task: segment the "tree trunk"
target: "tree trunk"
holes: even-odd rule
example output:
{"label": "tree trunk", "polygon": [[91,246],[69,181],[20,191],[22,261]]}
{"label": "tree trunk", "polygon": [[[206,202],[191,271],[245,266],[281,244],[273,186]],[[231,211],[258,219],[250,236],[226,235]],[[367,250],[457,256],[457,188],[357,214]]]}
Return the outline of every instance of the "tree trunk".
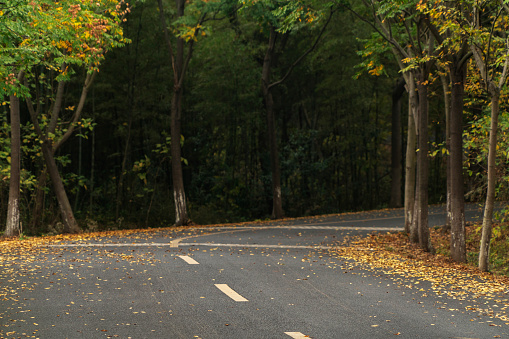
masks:
{"label": "tree trunk", "polygon": [[42,151],[46,164],[47,170],[53,185],[54,191],[58,201],[64,227],[64,233],[81,233],[81,230],[76,221],[61,178],[51,147],[50,141],[46,141],[41,144]]}
{"label": "tree trunk", "polygon": [[395,86],[392,97],[392,124],[391,128],[392,132],[391,137],[391,192],[390,207],[394,208],[401,207],[401,190],[402,168],[401,160],[402,156],[401,117],[401,101],[404,91],[405,82],[402,77]]}
{"label": "tree trunk", "polygon": [[35,112],[31,99],[27,98],[27,103],[30,116],[36,132],[43,142],[41,146],[47,169],[54,188],[56,197],[58,201],[62,216],[65,233],[79,233],[81,231],[74,217],[73,212],[66,193],[54,156],[55,151],[73,134],[76,124],[79,120],[84,107],[89,90],[98,72],[94,71],[93,73],[87,73],[78,105],[70,122],[68,123],[67,128],[60,139],[56,142],[47,138],[49,134],[55,133],[63,100],[65,83],[61,80],[58,84],[57,91],[51,112],[51,117],[50,122],[43,133],[38,121],[38,116],[41,107],[39,103],[37,111]]}
{"label": "tree trunk", "polygon": [[277,144],[277,137],[275,125],[274,105],[271,92],[269,91],[265,96],[267,119],[268,138],[270,153],[272,177],[273,206],[272,219],[279,219],[284,217],[284,213],[282,205],[281,182],[281,172],[279,160],[279,154]]}
{"label": "tree trunk", "polygon": [[451,127],[450,116],[450,99],[449,90],[450,92],[449,83],[445,75],[440,75],[441,80],[443,89],[445,111],[446,131],[446,149],[448,153],[446,156],[446,186],[447,184],[446,193],[446,221],[444,227],[444,231],[450,230],[451,226],[451,182],[450,159],[450,131]]}
{"label": "tree trunk", "polygon": [[454,63],[450,66],[451,86],[451,124],[450,133],[451,145],[450,152],[451,198],[451,235],[450,250],[452,259],[457,262],[466,262],[465,224],[464,207],[463,158],[463,147],[462,143],[463,123],[463,108],[464,86],[466,75],[466,65],[459,67]]}
{"label": "tree trunk", "polygon": [[421,75],[418,82],[419,106],[419,134],[417,158],[418,178],[417,186],[418,198],[418,237],[420,247],[425,251],[431,251],[431,244],[429,232],[428,217],[428,148],[428,110],[429,106],[428,99],[428,89],[426,83],[428,79],[428,72],[425,65],[424,68],[420,71]]}
{"label": "tree trunk", "polygon": [[[89,205],[88,209],[89,213],[93,211],[93,201],[95,182],[95,129],[93,129],[92,132],[91,148],[90,171],[89,204]],[[93,91],[92,102],[92,115],[95,116],[95,90]]]}
{"label": "tree trunk", "polygon": [[273,204],[272,217],[274,219],[279,219],[284,217],[284,213],[282,205],[281,182],[281,174],[277,144],[277,137],[275,123],[274,104],[271,90],[269,86],[272,65],[275,53],[275,46],[278,33],[274,27],[271,28],[269,43],[264,59],[262,71],[262,87],[266,112],[267,123],[268,139],[271,163],[272,181]]}
{"label": "tree trunk", "polygon": [[173,94],[171,112],[171,153],[172,175],[173,190],[175,207],[175,226],[187,225],[190,221],[188,215],[186,197],[184,187],[182,167],[181,144],[180,145],[181,135],[181,105],[182,91],[179,89],[175,89]]}
{"label": "tree trunk", "polygon": [[7,217],[6,230],[5,235],[10,236],[15,236],[21,234],[19,203],[20,193],[20,174],[21,170],[20,166],[21,156],[20,121],[20,105],[19,98],[14,94],[10,96],[10,108],[11,142],[11,165],[10,174],[9,195]]}
{"label": "tree trunk", "polygon": [[[412,214],[412,221],[410,225],[410,229],[409,240],[413,243],[419,243],[419,222],[420,218],[419,213],[419,197],[420,199],[419,191],[419,187],[417,184],[419,180],[419,171],[417,167],[416,172],[416,181],[415,183],[414,202]],[[418,140],[418,135],[417,138]]]}
{"label": "tree trunk", "polygon": [[31,223],[31,227],[33,231],[39,226],[42,219],[44,207],[44,201],[45,193],[44,188],[46,187],[47,175],[47,171],[45,167],[44,167],[39,176],[37,187],[35,188],[34,201],[34,205],[32,210]]}
{"label": "tree trunk", "polygon": [[127,132],[122,160],[121,168],[118,181],[117,188],[116,206],[115,211],[115,217],[117,221],[120,217],[120,209],[123,204],[124,188],[123,189],[125,172],[126,172],[127,160],[129,153],[130,140],[131,136],[131,132],[133,117],[133,113],[131,110],[129,117]]}
{"label": "tree trunk", "polygon": [[[158,0],[158,4],[160,16],[161,24],[163,28],[165,41],[167,45],[173,72],[173,89],[171,105],[171,127],[170,131],[171,141],[171,157],[172,177],[175,211],[175,226],[187,225],[190,221],[187,210],[187,205],[183,178],[181,148],[180,142],[181,138],[182,97],[183,95],[182,88],[184,76],[193,51],[193,39],[189,41],[187,57],[184,58],[185,41],[181,38],[176,38],[176,51],[174,54],[171,37],[165,20],[162,0]],[[175,0],[177,8],[177,18],[184,17],[186,0]],[[195,37],[199,30],[198,28],[195,32]],[[206,19],[203,16],[202,20]]]}
{"label": "tree trunk", "polygon": [[420,172],[417,159],[419,144],[420,137],[419,136],[421,131],[419,127],[420,119],[420,109],[419,96],[417,91],[418,85],[415,89],[416,98],[415,100],[416,104],[416,108],[414,112],[413,120],[415,124],[415,140],[416,148],[414,151],[414,171],[415,173],[413,185],[414,190],[411,194],[414,196],[411,221],[409,228],[410,228],[409,240],[413,243],[419,243],[419,222],[420,218],[419,214],[420,210],[419,200],[420,196],[419,191],[420,186],[418,185]]}
{"label": "tree trunk", "polygon": [[413,76],[408,76],[407,87],[409,95],[408,116],[407,146],[406,153],[405,180],[405,195],[404,199],[405,217],[405,232],[410,233],[410,229],[414,218],[415,192],[416,168],[416,125],[414,117],[415,117],[418,103],[417,93],[415,87]]}
{"label": "tree trunk", "polygon": [[491,105],[491,119],[489,143],[488,164],[488,171],[487,194],[483,219],[482,235],[480,244],[479,261],[479,270],[484,271],[489,271],[489,261],[490,245],[492,233],[492,222],[495,198],[496,183],[497,179],[496,172],[496,161],[497,139],[499,108],[500,90],[490,83]]}

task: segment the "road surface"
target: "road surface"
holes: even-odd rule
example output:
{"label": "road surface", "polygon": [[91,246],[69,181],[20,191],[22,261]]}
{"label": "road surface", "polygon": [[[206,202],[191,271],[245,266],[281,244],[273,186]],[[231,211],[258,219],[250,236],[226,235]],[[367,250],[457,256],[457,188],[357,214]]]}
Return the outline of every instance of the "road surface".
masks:
{"label": "road surface", "polygon": [[[503,316],[509,304],[506,299],[494,300],[480,296],[449,297],[434,293],[428,281],[398,277],[363,267],[350,260],[332,255],[329,247],[347,235],[366,234],[374,230],[389,231],[402,229],[402,210],[393,210],[245,225],[232,227],[187,229],[178,231],[171,229],[52,242],[31,251],[31,255],[1,263],[0,282],[4,296],[0,302],[0,338],[202,338],[206,339],[273,338],[287,339],[292,338],[420,338],[509,338],[509,328]],[[431,208],[430,225],[443,223],[444,213],[438,208]],[[491,311],[479,312],[482,308],[499,311],[495,317]],[[480,211],[473,207],[470,218]]]}

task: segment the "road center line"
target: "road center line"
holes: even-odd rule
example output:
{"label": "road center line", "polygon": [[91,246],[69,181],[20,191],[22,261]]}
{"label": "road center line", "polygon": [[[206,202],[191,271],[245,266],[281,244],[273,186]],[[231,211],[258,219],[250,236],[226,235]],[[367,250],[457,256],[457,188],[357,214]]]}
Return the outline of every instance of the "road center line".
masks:
{"label": "road center line", "polygon": [[229,247],[252,248],[267,248],[290,249],[329,249],[338,246],[320,246],[308,245],[310,246],[304,245],[283,245],[261,244],[243,244],[221,243],[180,243],[179,246],[194,246],[217,247]]}
{"label": "road center line", "polygon": [[295,339],[303,339],[310,338],[310,337],[305,335],[300,332],[286,332],[284,333],[291,337]]}
{"label": "road center line", "polygon": [[232,289],[226,284],[215,284],[215,286],[225,294],[235,301],[239,302],[248,301],[247,299],[243,297]]}
{"label": "road center line", "polygon": [[179,257],[183,260],[189,264],[193,265],[200,264],[197,261],[190,257],[185,255],[180,255],[177,257]]}
{"label": "road center line", "polygon": [[263,229],[273,229],[318,230],[340,230],[363,231],[402,231],[404,228],[394,227],[366,227],[344,226],[316,226],[308,225],[306,226],[276,226],[246,227],[241,228],[233,227],[221,227],[224,231],[174,239],[167,243],[97,243],[51,244],[45,246],[52,247],[148,247],[152,246],[156,247],[167,246],[174,248],[178,248],[180,246],[193,246],[197,245],[213,247],[223,246],[226,247],[249,247],[258,248],[262,247],[269,248],[324,249],[328,249],[332,246],[308,246],[276,245],[250,244],[237,244],[191,243],[182,243],[182,241],[192,238],[211,236],[223,233],[234,231],[244,232]]}

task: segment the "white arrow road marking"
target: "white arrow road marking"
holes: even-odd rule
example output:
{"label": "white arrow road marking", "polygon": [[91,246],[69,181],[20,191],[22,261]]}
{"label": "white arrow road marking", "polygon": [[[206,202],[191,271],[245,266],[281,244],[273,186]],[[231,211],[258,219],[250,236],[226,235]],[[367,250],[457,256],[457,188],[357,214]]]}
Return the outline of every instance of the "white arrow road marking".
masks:
{"label": "white arrow road marking", "polygon": [[238,302],[248,301],[247,299],[243,297],[232,289],[226,284],[215,284],[216,287],[232,299]]}
{"label": "white arrow road marking", "polygon": [[295,339],[309,339],[310,337],[305,335],[300,332],[286,332],[284,333],[291,337]]}
{"label": "white arrow road marking", "polygon": [[190,257],[185,255],[180,255],[177,257],[179,257],[183,260],[189,264],[193,265],[200,264],[197,261]]}

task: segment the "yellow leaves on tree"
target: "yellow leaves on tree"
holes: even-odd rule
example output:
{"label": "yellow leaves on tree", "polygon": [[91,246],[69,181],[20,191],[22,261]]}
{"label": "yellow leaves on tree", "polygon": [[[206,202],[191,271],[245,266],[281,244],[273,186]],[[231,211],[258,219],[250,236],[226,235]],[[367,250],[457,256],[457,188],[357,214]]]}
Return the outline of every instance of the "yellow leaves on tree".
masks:
{"label": "yellow leaves on tree", "polygon": [[[56,64],[61,63],[83,65],[90,71],[97,70],[97,66],[103,59],[105,54],[109,49],[120,46],[128,41],[123,36],[121,24],[129,11],[129,5],[123,0],[106,0],[80,1],[74,0],[57,2],[42,0],[30,2],[33,7],[31,27],[36,28],[39,36],[45,36],[51,40],[50,45],[54,48],[45,53],[46,61],[50,58],[56,60]],[[29,42],[35,45],[40,44],[40,38]]]}
{"label": "yellow leaves on tree", "polygon": [[[184,25],[180,27],[181,34],[178,34],[179,37],[187,42],[191,41],[189,40],[197,41],[197,36],[198,31],[203,27],[199,24],[193,27]],[[204,32],[202,32],[203,36]]]}
{"label": "yellow leaves on tree", "polygon": [[376,65],[374,61],[372,60],[370,60],[367,66],[369,75],[379,76],[383,74],[383,71],[384,67],[382,64]]}

